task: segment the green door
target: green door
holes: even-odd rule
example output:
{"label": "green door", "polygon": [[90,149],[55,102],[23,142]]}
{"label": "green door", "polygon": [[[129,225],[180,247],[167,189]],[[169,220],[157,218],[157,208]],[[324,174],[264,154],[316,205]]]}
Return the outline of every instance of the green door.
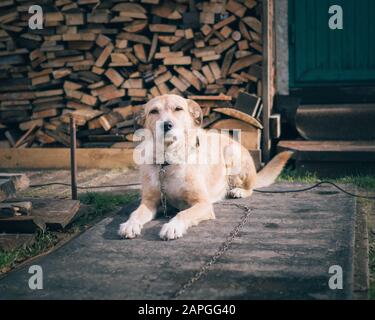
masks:
{"label": "green door", "polygon": [[[290,50],[290,88],[296,88],[322,86],[375,84],[375,0],[289,0],[289,28]],[[333,5],[340,5],[343,10],[343,30],[331,30],[328,23],[331,16],[328,9]]]}

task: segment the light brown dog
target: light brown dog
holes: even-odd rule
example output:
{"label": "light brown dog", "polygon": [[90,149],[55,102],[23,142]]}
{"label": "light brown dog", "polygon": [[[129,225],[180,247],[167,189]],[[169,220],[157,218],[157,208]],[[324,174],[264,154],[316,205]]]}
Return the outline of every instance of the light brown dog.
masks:
{"label": "light brown dog", "polygon": [[[195,102],[176,95],[164,95],[150,100],[144,107],[144,128],[150,130],[150,138],[146,145],[155,145],[162,140],[164,160],[160,164],[156,164],[157,152],[152,150],[152,163],[141,165],[142,187],[142,200],[140,205],[130,216],[127,222],[121,224],[118,232],[121,237],[130,239],[140,235],[143,225],[155,218],[163,193],[168,203],[181,211],[167,223],[163,225],[160,234],[161,238],[167,240],[177,239],[183,236],[189,227],[194,226],[205,220],[216,219],[212,204],[229,196],[235,198],[250,197],[254,189],[269,186],[274,182],[291,156],[292,152],[285,152],[278,155],[262,170],[257,173],[252,159],[248,151],[230,137],[219,133],[206,131],[200,128],[203,118],[200,106]],[[159,175],[163,169],[163,176]]]}

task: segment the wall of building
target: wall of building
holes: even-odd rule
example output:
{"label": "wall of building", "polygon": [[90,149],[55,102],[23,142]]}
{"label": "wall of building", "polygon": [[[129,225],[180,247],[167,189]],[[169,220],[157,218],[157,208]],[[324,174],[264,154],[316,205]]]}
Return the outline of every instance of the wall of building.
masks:
{"label": "wall of building", "polygon": [[275,21],[274,19],[275,27],[275,34],[276,74],[276,93],[282,95],[289,95],[289,48],[288,25],[288,0],[276,0],[275,3]]}

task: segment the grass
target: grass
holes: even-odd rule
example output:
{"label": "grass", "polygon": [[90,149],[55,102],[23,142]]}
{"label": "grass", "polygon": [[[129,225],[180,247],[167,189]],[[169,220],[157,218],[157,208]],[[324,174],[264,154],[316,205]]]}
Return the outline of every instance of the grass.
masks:
{"label": "grass", "polygon": [[135,201],[137,197],[137,193],[133,193],[117,194],[105,193],[89,192],[80,196],[79,199],[81,203],[88,206],[81,216],[73,223],[73,228],[77,228],[80,229],[85,228],[95,222],[102,218],[109,213],[113,212],[115,210],[119,207]]}
{"label": "grass", "polygon": [[38,231],[36,234],[34,243],[28,246],[22,247],[18,249],[7,251],[0,250],[0,274],[8,271],[15,267],[18,263],[22,262],[27,259],[35,256],[47,251],[53,247],[58,241],[57,236],[50,232]]}
{"label": "grass", "polygon": [[375,176],[366,175],[348,176],[337,178],[331,179],[333,178],[325,178],[319,177],[313,173],[304,173],[304,172],[288,168],[279,176],[279,181],[290,182],[298,182],[311,184],[315,183],[319,181],[328,181],[338,183],[347,184],[351,184],[356,186],[361,189],[368,191],[375,190]]}
{"label": "grass", "polygon": [[[79,198],[82,204],[86,205],[81,216],[74,222],[66,232],[73,234],[84,230],[107,215],[114,212],[119,206],[125,205],[135,200],[137,197],[136,193],[115,194],[105,193],[86,193],[79,196]],[[12,269],[18,264],[30,258],[46,252],[54,247],[59,242],[59,238],[56,233],[45,231],[37,231],[34,244],[9,251],[0,250],[0,274],[7,272]]]}
{"label": "grass", "polygon": [[369,269],[371,277],[370,280],[370,286],[369,297],[371,300],[375,300],[375,235],[371,234],[371,230],[370,232],[369,243]]}

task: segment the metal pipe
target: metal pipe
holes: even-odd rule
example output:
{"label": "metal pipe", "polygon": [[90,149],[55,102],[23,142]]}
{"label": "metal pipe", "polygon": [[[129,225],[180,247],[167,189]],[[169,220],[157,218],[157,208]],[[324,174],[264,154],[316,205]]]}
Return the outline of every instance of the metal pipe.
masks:
{"label": "metal pipe", "polygon": [[71,193],[73,201],[78,199],[77,190],[77,170],[76,149],[76,144],[77,146],[76,137],[76,124],[73,115],[71,115],[70,118],[70,153],[71,167],[70,165],[71,171]]}

